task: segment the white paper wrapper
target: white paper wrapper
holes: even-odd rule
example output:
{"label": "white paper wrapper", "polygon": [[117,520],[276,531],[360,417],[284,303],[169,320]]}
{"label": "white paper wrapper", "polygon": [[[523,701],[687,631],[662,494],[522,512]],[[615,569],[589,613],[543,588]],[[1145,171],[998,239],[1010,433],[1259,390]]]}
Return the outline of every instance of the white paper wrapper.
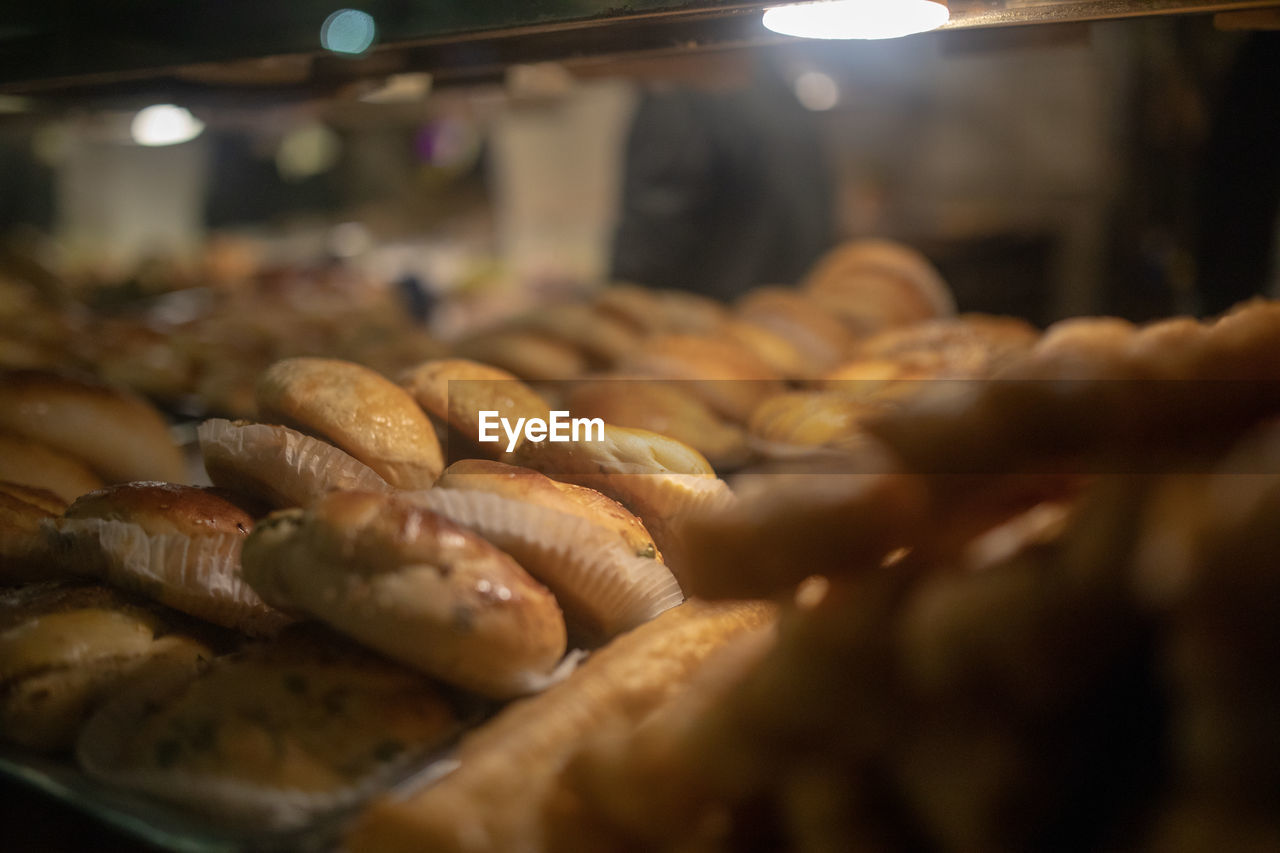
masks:
{"label": "white paper wrapper", "polygon": [[555,594],[568,619],[590,633],[607,638],[640,624],[683,601],[683,594],[671,571],[658,560],[636,556],[616,531],[595,525],[585,519],[540,506],[486,492],[443,488],[406,494],[412,501],[476,532],[509,555]]}
{"label": "white paper wrapper", "polygon": [[194,668],[183,671],[172,671],[126,691],[99,709],[83,728],[77,741],[76,758],[85,772],[113,786],[130,789],[222,821],[259,830],[285,830],[301,827],[316,817],[359,802],[386,786],[392,768],[402,769],[397,762],[349,786],[328,793],[284,789],[255,784],[231,777],[181,770],[122,767],[122,758],[139,723],[167,700],[178,695],[200,673]]}
{"label": "white paper wrapper", "polygon": [[233,534],[190,536],[179,534],[149,535],[141,526],[126,522],[96,519],[60,519],[44,523],[67,567],[74,573],[98,577],[115,586],[141,594],[196,617],[257,636],[269,636],[294,620],[264,603],[240,576],[240,552],[245,537]]}
{"label": "white paper wrapper", "polygon": [[279,425],[237,423],[224,419],[214,419],[203,422],[198,429],[199,443],[207,471],[216,485],[253,495],[278,508],[305,506],[329,491],[340,489],[385,492],[392,488],[368,466],[336,447],[292,429]]}

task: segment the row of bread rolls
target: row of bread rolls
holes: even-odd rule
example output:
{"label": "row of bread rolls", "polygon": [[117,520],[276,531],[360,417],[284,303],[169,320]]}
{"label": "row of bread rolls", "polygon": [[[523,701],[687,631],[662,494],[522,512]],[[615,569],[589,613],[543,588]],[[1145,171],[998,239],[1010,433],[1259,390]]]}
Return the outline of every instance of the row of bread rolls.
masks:
{"label": "row of bread rolls", "polygon": [[1270,723],[1280,708],[1267,668],[1279,652],[1280,546],[1274,534],[1280,491],[1276,304],[1256,301],[1210,321],[1178,319],[1140,326],[1103,318],[1065,322],[1003,362],[990,381],[933,386],[864,423],[861,445],[836,477],[831,464],[741,479],[735,504],[690,518],[682,531],[686,592],[716,597],[771,594],[785,601],[778,644],[758,657],[712,665],[694,679],[690,692],[643,724],[596,731],[566,764],[544,809],[542,849],[751,850],[936,849],[1268,849],[1280,841],[1274,796],[1280,757]]}
{"label": "row of bread rolls", "polygon": [[[420,759],[457,727],[460,709],[429,711],[445,683],[473,695],[507,700],[564,681],[553,707],[598,690],[592,676],[577,677],[568,643],[596,647],[651,620],[684,600],[663,551],[679,552],[673,522],[689,507],[728,499],[728,489],[697,451],[661,436],[609,425],[605,442],[491,453],[504,459],[477,458],[460,444],[449,467],[439,436],[467,433],[476,406],[450,404],[453,376],[493,376],[492,369],[457,360],[424,363],[397,384],[358,364],[325,359],[291,359],[265,370],[256,387],[258,422],[209,420],[198,431],[211,488],[152,479],[118,483],[78,494],[69,503],[38,487],[6,484],[0,492],[3,579],[21,595],[56,602],[65,589],[90,590],[112,602],[51,616],[44,605],[16,608],[9,631],[0,631],[4,688],[14,687],[55,657],[92,690],[62,691],[42,710],[24,707],[4,738],[43,750],[75,748],[82,767],[99,779],[232,820],[289,827],[376,791],[398,759]],[[730,607],[675,622],[661,652],[636,652],[653,673],[612,698],[592,698],[593,716],[637,711],[640,691],[680,684],[664,667],[667,654],[689,666],[747,626],[767,623],[767,609]],[[329,742],[344,716],[319,697],[315,712],[304,710],[313,683],[361,703],[354,724],[366,727],[342,752]],[[546,412],[536,391],[511,377],[497,402],[487,382],[475,387],[484,406]],[[122,465],[132,437],[145,444],[156,436],[110,424],[107,456]],[[173,642],[164,623],[199,633],[208,622],[222,629],[214,646]],[[384,716],[405,721],[395,749],[373,740]],[[94,419],[67,404],[34,407],[31,416]],[[57,440],[64,433],[97,452],[91,436],[61,424],[44,431]],[[61,721],[54,732],[22,733],[43,715]],[[142,623],[128,615],[139,607],[165,616]],[[278,675],[280,680],[255,697],[252,684]],[[323,622],[332,633],[320,632],[295,622]],[[52,593],[23,582],[44,578]],[[566,730],[557,755],[574,746]]]}
{"label": "row of bread rolls", "polygon": [[90,288],[84,288],[77,301],[49,302],[19,280],[0,280],[0,369],[76,370],[127,388],[171,409],[248,416],[254,412],[254,387],[258,374],[273,362],[289,356],[326,356],[357,361],[389,374],[443,352],[442,346],[406,315],[391,288],[375,287],[338,268],[243,271],[237,276],[173,277],[170,283],[117,305],[108,304]]}

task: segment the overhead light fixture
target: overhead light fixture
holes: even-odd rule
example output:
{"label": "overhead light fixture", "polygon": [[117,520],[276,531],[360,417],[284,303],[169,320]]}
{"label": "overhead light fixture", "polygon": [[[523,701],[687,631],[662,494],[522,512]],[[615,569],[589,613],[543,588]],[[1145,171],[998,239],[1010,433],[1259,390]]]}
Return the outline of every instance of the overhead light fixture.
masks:
{"label": "overhead light fixture", "polygon": [[838,39],[880,39],[895,38],[936,29],[949,21],[949,9],[945,0],[823,0],[814,2],[768,8],[763,14],[763,25],[770,30],[781,34],[805,38]]}
{"label": "overhead light fixture", "polygon": [[130,135],[135,144],[152,147],[172,145],[186,142],[195,138],[201,134],[205,127],[204,123],[193,116],[188,109],[170,104],[157,104],[142,109],[134,117],[130,125]]}

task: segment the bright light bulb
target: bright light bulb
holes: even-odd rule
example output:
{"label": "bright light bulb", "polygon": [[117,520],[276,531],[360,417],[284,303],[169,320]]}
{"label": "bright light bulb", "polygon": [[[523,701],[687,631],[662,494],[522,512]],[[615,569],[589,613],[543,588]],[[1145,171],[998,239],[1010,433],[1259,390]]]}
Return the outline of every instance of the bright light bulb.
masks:
{"label": "bright light bulb", "polygon": [[164,146],[182,143],[193,139],[200,135],[204,129],[204,123],[194,117],[187,109],[170,104],[161,104],[147,107],[137,113],[132,120],[130,127],[131,137],[135,143],[145,146]]}
{"label": "bright light bulb", "polygon": [[878,39],[895,38],[935,29],[949,20],[949,9],[945,3],[932,0],[824,0],[816,2],[769,8],[764,12],[763,23],[765,27],[780,34],[808,38],[839,39]]}

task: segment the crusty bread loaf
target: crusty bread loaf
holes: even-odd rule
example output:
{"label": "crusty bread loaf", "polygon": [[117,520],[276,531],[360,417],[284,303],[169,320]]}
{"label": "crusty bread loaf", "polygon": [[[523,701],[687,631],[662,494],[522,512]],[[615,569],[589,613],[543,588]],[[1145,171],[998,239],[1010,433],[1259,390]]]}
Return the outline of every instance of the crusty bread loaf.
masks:
{"label": "crusty bread loaf", "polygon": [[119,389],[53,373],[33,371],[16,371],[0,375],[0,428],[84,461],[91,469],[108,482],[155,480],[185,483],[187,475],[181,452],[172,440],[163,417],[145,401]]}
{"label": "crusty bread loaf", "polygon": [[314,358],[294,358],[276,362],[259,377],[255,394],[260,416],[265,420],[276,421],[330,441],[373,469],[388,483],[399,488],[428,488],[444,467],[439,443],[428,418],[409,394],[394,383],[366,367],[342,360]]}

